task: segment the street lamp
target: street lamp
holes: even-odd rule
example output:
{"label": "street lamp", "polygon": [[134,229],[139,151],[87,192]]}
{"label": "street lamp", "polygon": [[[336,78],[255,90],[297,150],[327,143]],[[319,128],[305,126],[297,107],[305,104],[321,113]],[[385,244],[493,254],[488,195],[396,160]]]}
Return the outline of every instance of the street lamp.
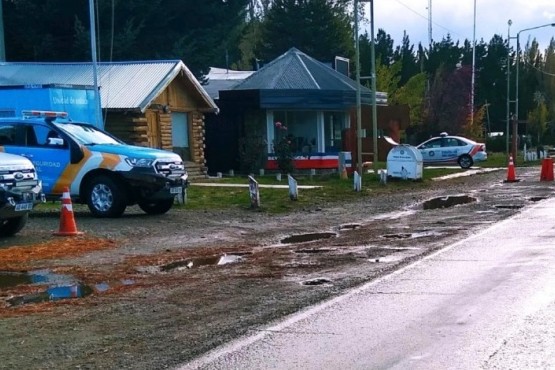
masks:
{"label": "street lamp", "polygon": [[512,102],[510,99],[510,69],[511,65],[510,60],[510,40],[514,38],[510,36],[510,28],[512,24],[512,20],[508,19],[508,30],[507,53],[507,97],[506,110],[507,108],[506,115],[506,153],[508,158],[509,152],[509,141],[510,113],[510,103]]}
{"label": "street lamp", "polygon": [[[516,61],[516,77],[515,96],[516,94],[515,101],[515,114],[518,125],[519,115],[519,72],[520,56],[520,52],[519,37],[521,32],[533,30],[546,27],[555,27],[555,22],[546,24],[521,30],[518,32],[516,38],[517,42]],[[510,22],[509,25],[510,27]],[[508,121],[507,124],[508,126]]]}

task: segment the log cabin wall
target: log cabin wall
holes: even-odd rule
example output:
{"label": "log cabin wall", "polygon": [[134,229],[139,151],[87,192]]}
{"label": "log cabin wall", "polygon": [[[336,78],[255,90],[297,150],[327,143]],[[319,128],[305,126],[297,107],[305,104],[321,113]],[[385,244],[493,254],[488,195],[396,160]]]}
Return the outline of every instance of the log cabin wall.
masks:
{"label": "log cabin wall", "polygon": [[194,87],[189,81],[183,78],[177,77],[153,102],[148,110],[156,110],[158,115],[160,143],[162,149],[173,150],[172,133],[172,112],[187,114],[189,146],[190,152],[190,156],[189,160],[195,163],[205,172],[206,163],[204,150],[205,146],[205,130],[204,115],[197,109],[204,104],[193,97],[198,95],[191,92]]}
{"label": "log cabin wall", "polygon": [[147,117],[140,113],[136,113],[112,111],[108,113],[106,121],[105,130],[125,142],[129,144],[141,146],[150,146],[148,140],[148,128]]}
{"label": "log cabin wall", "polygon": [[190,156],[189,161],[194,162],[202,172],[206,175],[205,142],[205,118],[203,113],[199,111],[198,106],[204,104],[195,100],[192,96],[197,96],[187,92],[194,86],[189,86],[182,78],[177,77],[152,103],[142,114],[139,110],[127,111],[109,111],[106,121],[106,130],[126,143],[134,145],[157,148],[167,150],[174,151],[172,136],[172,112],[183,113],[187,115]]}

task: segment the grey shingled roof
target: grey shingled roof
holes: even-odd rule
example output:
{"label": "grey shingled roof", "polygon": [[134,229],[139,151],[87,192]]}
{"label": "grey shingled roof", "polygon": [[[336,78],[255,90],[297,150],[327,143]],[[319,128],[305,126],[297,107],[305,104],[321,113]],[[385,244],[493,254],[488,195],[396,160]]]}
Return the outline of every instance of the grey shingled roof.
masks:
{"label": "grey shingled roof", "polygon": [[[330,67],[295,48],[291,48],[286,52],[266,65],[246,79],[231,89],[235,90],[307,90],[356,91],[357,87],[356,81],[336,71]],[[370,94],[371,90],[362,85],[361,90],[363,94]],[[383,99],[387,99],[384,93],[377,92],[377,100]]]}
{"label": "grey shingled roof", "polygon": [[[98,84],[100,88],[102,107],[112,109],[139,109],[143,112],[152,102],[180,73],[186,76],[191,82],[206,105],[205,109],[209,111],[218,111],[217,106],[183,62],[179,60],[170,60],[166,61],[108,62],[98,63]],[[92,63],[0,63],[0,86],[41,85],[94,85]]]}

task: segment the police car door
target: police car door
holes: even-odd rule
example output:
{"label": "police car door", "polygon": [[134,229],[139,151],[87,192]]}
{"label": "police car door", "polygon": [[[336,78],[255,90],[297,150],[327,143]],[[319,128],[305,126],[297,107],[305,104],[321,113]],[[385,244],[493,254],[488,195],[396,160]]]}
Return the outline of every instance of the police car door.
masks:
{"label": "police car door", "polygon": [[28,158],[33,162],[40,180],[42,180],[44,194],[53,195],[52,190],[61,177],[64,171],[70,162],[70,152],[68,143],[59,137],[58,133],[50,127],[44,124],[38,123],[29,123],[17,125],[16,143],[19,154]]}
{"label": "police car door", "polygon": [[423,157],[423,162],[432,162],[437,161],[440,157],[441,139],[434,139],[428,141],[421,145],[420,150]]}

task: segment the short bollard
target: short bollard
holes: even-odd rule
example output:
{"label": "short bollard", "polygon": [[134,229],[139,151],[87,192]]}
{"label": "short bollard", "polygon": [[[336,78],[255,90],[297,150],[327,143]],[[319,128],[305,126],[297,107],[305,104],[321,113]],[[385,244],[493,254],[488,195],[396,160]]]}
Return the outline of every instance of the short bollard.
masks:
{"label": "short bollard", "polygon": [[356,192],[360,192],[361,190],[361,185],[362,179],[360,175],[359,175],[357,171],[355,171],[354,174],[354,189]]}
{"label": "short bollard", "polygon": [[256,208],[260,207],[260,202],[259,189],[258,182],[251,176],[248,177],[249,181],[249,188],[250,198],[251,208]]}
{"label": "short bollard", "polygon": [[298,198],[298,192],[297,181],[290,175],[288,175],[289,195],[291,200],[297,200]]}

